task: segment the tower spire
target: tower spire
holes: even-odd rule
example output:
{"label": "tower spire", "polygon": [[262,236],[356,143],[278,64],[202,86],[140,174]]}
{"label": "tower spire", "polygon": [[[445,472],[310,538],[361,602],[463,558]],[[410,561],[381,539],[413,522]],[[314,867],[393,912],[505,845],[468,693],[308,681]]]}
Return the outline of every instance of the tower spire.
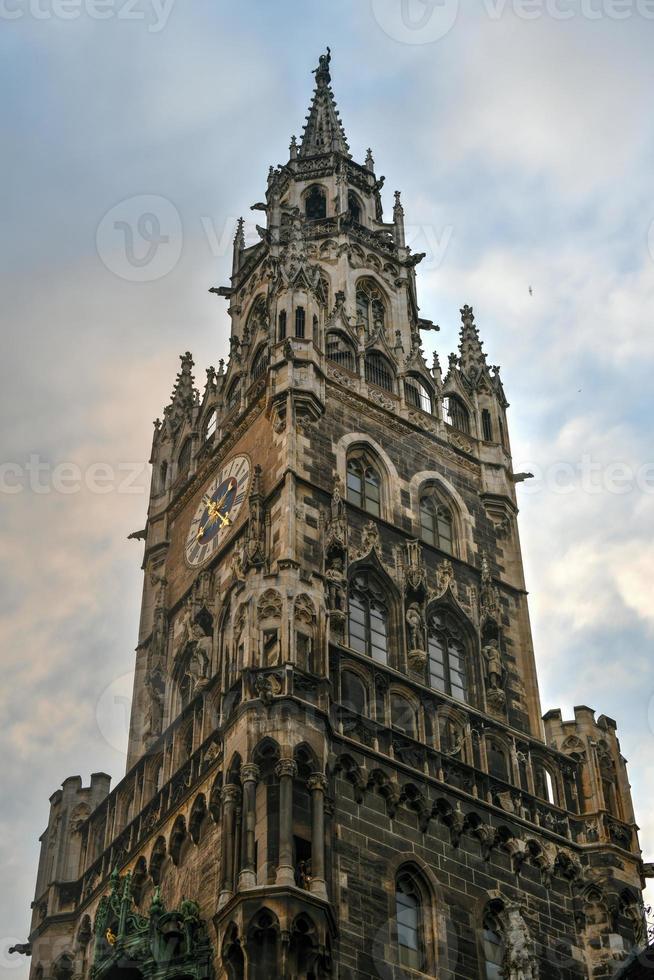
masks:
{"label": "tower spire", "polygon": [[320,55],[318,67],[314,71],[316,78],[316,86],[304,129],[299,155],[303,157],[334,151],[350,156],[349,147],[330,84],[331,80],[330,68],[331,56],[330,48],[326,47],[326,54]]}

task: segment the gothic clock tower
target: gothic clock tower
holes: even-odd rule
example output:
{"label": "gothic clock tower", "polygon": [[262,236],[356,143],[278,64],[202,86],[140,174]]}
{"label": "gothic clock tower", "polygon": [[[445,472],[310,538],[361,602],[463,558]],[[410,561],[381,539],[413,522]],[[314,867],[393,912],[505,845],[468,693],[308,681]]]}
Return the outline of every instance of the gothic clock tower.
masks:
{"label": "gothic clock tower", "polygon": [[292,139],[288,161],[269,170],[258,243],[246,248],[241,220],[236,231],[231,281],[212,291],[227,301],[232,324],[229,363],[208,369],[203,393],[196,390],[191,353],[184,354],[171,399],[155,429],[151,458],[153,476],[145,539],[143,596],[126,775],[111,792],[106,776],[70,777],[54,795],[42,846],[30,939],[34,980],[130,980],[421,977],[527,980],[609,978],[645,939],[641,894],[643,872],[625,764],[612,719],[579,705],[570,720],[551,710],[542,719],[522,564],[505,394],[497,367],[488,366],[471,307],[462,306],[459,352],[450,355],[446,371],[424,360],[420,332],[435,326],[419,314],[415,272],[421,258],[406,245],[400,193],[386,221],[371,151],[360,164],[352,158],[332,93],[329,50],[315,72],[315,88],[302,139]]}

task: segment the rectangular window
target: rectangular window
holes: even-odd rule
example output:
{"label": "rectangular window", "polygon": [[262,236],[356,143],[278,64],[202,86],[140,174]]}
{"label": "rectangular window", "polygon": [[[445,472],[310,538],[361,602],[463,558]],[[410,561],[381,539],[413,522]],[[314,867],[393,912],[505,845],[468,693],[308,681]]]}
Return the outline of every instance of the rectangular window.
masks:
{"label": "rectangular window", "polygon": [[297,307],[295,314],[295,337],[299,339],[304,339],[305,335],[305,311],[303,307]]}

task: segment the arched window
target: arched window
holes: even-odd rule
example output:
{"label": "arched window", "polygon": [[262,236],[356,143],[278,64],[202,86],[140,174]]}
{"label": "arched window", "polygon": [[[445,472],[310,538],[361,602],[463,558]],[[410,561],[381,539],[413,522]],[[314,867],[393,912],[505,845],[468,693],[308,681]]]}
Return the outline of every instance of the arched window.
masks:
{"label": "arched window", "polygon": [[278,340],[283,340],[286,338],[287,330],[287,314],[285,310],[281,310],[278,315]]}
{"label": "arched window", "polygon": [[357,452],[348,457],[347,468],[347,500],[355,504],[375,516],[381,516],[381,480],[379,472],[372,460],[366,452]]}
{"label": "arched window", "polygon": [[355,354],[351,343],[347,340],[339,333],[332,331],[327,333],[326,338],[326,353],[327,359],[351,372],[355,372],[356,368]]}
{"label": "arched window", "polygon": [[468,410],[462,401],[457,396],[451,395],[444,399],[445,420],[453,427],[466,434],[470,434],[470,423]]}
{"label": "arched window", "polygon": [[432,494],[421,497],[420,502],[420,517],[421,537],[423,541],[449,554],[453,554],[453,521],[451,511],[436,499]]}
{"label": "arched window", "polygon": [[259,379],[267,370],[269,362],[269,354],[268,347],[264,345],[259,350],[255,356],[252,367],[251,374],[251,378],[253,382]]}
{"label": "arched window", "polygon": [[535,763],[533,767],[534,783],[534,790],[537,797],[550,803],[554,803],[554,791],[552,778],[548,769],[541,763]]}
{"label": "arched window", "polygon": [[192,449],[192,441],[190,437],[188,437],[183,444],[178,457],[178,473],[181,474],[187,471],[190,465]]}
{"label": "arched window", "polygon": [[426,964],[426,957],[424,929],[424,914],[422,892],[417,883],[413,874],[405,871],[397,877],[395,897],[396,905],[397,935],[399,959],[401,965],[416,970],[422,970]]}
{"label": "arched window", "polygon": [[484,919],[482,933],[482,941],[485,971],[484,976],[486,980],[501,980],[505,976],[503,968],[504,962],[504,944],[501,927],[494,915],[488,912]]}
{"label": "arched window", "polygon": [[362,322],[367,334],[371,334],[374,330],[383,329],[385,324],[385,305],[381,291],[373,281],[365,279],[358,281],[356,289],[356,305],[357,321]]}
{"label": "arched window", "polygon": [[407,404],[417,408],[426,413],[432,414],[432,401],[431,394],[427,387],[418,379],[414,377],[405,378],[404,389],[405,387],[405,397]]}
{"label": "arched window", "polygon": [[487,741],[487,750],[488,770],[490,775],[505,782],[509,782],[509,771],[506,753],[501,745],[493,739]]}
{"label": "arched window", "polygon": [[230,411],[240,404],[240,379],[236,379],[229,388],[227,396],[227,410]]}
{"label": "arched window", "polygon": [[306,318],[305,309],[302,307],[297,307],[295,313],[295,338],[304,339],[305,335],[305,330]]}
{"label": "arched window", "polygon": [[211,439],[215,433],[217,425],[217,413],[215,409],[213,409],[207,418],[204,429],[204,436],[205,440]]}
{"label": "arched window", "polygon": [[352,221],[359,224],[361,221],[362,210],[360,202],[357,196],[353,191],[348,191],[348,208]]}
{"label": "arched window", "polygon": [[436,609],[431,612],[428,619],[428,649],[430,686],[462,701],[468,701],[464,633],[454,616],[444,609]]}
{"label": "arched window", "polygon": [[259,328],[267,329],[267,315],[266,302],[263,296],[259,296],[255,301],[248,316],[247,327],[251,340],[253,340]]}
{"label": "arched window", "polygon": [[394,374],[388,362],[384,356],[374,351],[366,355],[365,362],[365,373],[366,381],[392,392],[394,391]]}
{"label": "arched window", "polygon": [[388,653],[388,609],[385,594],[371,575],[366,572],[357,572],[350,584],[349,619],[349,643],[352,649],[369,656],[378,663],[387,663]]}
{"label": "arched window", "polygon": [[367,692],[364,684],[360,677],[354,672],[350,670],[344,670],[341,674],[341,703],[349,710],[362,715],[367,714]]}
{"label": "arched window", "polygon": [[305,215],[308,220],[317,220],[324,219],[327,213],[326,202],[326,195],[324,189],[318,185],[313,185],[308,191],[305,198]]}
{"label": "arched window", "polygon": [[391,723],[393,727],[401,731],[408,736],[415,739],[418,737],[418,730],[416,710],[410,701],[402,695],[395,693],[391,693]]}
{"label": "arched window", "polygon": [[491,414],[488,409],[484,408],[482,411],[482,432],[484,441],[493,441],[493,431]]}
{"label": "arched window", "polygon": [[167,461],[163,461],[159,466],[158,485],[158,492],[163,493],[166,489],[168,469],[168,465]]}

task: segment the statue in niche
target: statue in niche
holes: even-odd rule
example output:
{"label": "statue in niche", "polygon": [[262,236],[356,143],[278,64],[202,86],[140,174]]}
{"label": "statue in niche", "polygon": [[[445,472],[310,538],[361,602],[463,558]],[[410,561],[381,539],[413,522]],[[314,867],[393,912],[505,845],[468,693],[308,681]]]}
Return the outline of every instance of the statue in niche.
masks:
{"label": "statue in niche", "polygon": [[410,604],[406,612],[406,619],[409,635],[409,645],[408,660],[410,668],[417,673],[423,672],[427,662],[427,655],[425,651],[425,627],[422,613],[418,604],[414,602]]}
{"label": "statue in niche", "polygon": [[483,654],[486,666],[486,671],[487,689],[492,690],[498,690],[501,688],[504,675],[504,669],[500,652],[496,638],[490,638],[483,648]]}
{"label": "statue in niche", "polygon": [[411,651],[424,651],[424,627],[423,618],[418,603],[413,602],[409,606],[406,613],[406,620],[409,628],[410,644]]}
{"label": "statue in niche", "polygon": [[189,678],[191,694],[195,693],[206,685],[212,651],[212,637],[205,634],[199,623],[192,623],[191,630],[190,652],[186,669],[186,674]]}
{"label": "statue in niche", "polygon": [[163,706],[165,690],[165,683],[162,673],[157,669],[153,669],[146,675],[145,687],[148,694],[148,705],[144,720],[144,733],[145,737],[158,736],[161,732],[163,717]]}
{"label": "statue in niche", "polygon": [[327,582],[328,600],[328,606],[330,611],[343,613],[345,609],[346,599],[346,592],[345,577],[342,558],[336,556],[331,559],[330,564],[325,573]]}

